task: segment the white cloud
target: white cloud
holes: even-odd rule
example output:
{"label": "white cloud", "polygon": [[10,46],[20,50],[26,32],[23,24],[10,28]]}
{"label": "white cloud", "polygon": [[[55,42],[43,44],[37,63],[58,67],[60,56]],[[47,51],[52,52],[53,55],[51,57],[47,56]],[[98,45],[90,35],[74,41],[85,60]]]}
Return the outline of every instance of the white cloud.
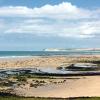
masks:
{"label": "white cloud", "polygon": [[[100,24],[100,9],[95,9],[91,10],[83,8],[78,8],[78,7],[67,2],[63,2],[63,3],[56,5],[46,5],[42,7],[38,8],[34,8],[20,7],[17,6],[17,7],[10,6],[6,7],[0,7],[0,15],[2,20],[3,18],[4,22],[4,23],[1,23],[2,25],[0,25],[0,30],[2,30],[2,33],[6,33],[4,34],[11,33],[24,33],[36,35],[49,36],[69,37],[75,37],[82,38],[95,37],[95,36],[100,34],[100,28],[99,30]],[[3,28],[1,26],[3,25]],[[2,24],[6,24],[4,25]]]}
{"label": "white cloud", "polygon": [[74,19],[81,18],[86,18],[91,16],[91,14],[89,10],[85,10],[77,7],[76,6],[71,4],[72,3],[64,2],[58,5],[52,5],[54,6],[50,5],[46,5],[42,7],[38,8],[29,8],[21,6],[13,7],[14,6],[2,7],[0,9],[0,16],[5,16],[16,17],[14,16],[19,17],[34,17],[32,18],[37,17],[45,17],[52,18],[63,19],[67,19],[76,18]]}

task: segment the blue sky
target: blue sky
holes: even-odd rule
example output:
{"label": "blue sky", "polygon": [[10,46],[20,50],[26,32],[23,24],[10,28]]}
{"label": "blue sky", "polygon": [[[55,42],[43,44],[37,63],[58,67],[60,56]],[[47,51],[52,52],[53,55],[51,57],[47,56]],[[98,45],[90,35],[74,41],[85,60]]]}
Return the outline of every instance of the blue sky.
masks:
{"label": "blue sky", "polygon": [[0,6],[12,6],[10,5],[17,6],[26,6],[31,8],[35,7],[39,7],[43,6],[47,4],[56,5],[63,2],[71,2],[71,3],[76,5],[80,7],[87,7],[85,8],[92,7],[90,8],[95,7],[99,7],[100,5],[100,0],[0,0]]}
{"label": "blue sky", "polygon": [[0,50],[41,50],[45,48],[87,48],[92,47],[90,48],[100,47],[100,0],[0,0]]}

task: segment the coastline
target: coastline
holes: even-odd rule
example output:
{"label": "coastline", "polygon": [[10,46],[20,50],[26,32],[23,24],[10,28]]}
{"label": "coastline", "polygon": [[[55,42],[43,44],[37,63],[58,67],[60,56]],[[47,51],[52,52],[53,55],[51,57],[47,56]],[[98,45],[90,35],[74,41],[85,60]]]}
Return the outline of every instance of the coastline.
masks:
{"label": "coastline", "polygon": [[73,63],[80,62],[86,60],[90,61],[95,60],[100,60],[100,55],[83,55],[79,56],[37,56],[19,57],[11,58],[13,57],[5,58],[0,58],[0,69],[13,68],[28,68],[41,67],[45,67],[43,68],[47,67],[56,68],[63,65],[67,65],[68,63],[72,64]]}
{"label": "coastline", "polygon": [[[13,76],[12,76],[6,79],[5,81],[7,82],[12,81],[10,82],[15,82],[16,84],[10,87],[8,87],[7,87],[8,89],[6,91],[10,92],[9,91],[9,88],[12,89],[11,90],[11,94],[16,94],[17,96],[24,97],[42,97],[47,98],[49,97],[54,98],[52,97],[58,98],[62,98],[79,97],[99,97],[100,95],[100,76],[98,75],[91,75],[87,76],[77,75],[60,77],[60,78],[54,76],[40,77],[43,75],[39,75],[38,77],[33,76],[28,78],[27,79],[24,83],[24,81],[18,81],[14,75],[14,79]],[[100,55],[92,55],[94,56],[88,55],[84,55],[80,56],[39,56],[32,57],[14,58],[16,59],[10,58],[4,59],[0,59],[0,69],[15,69],[24,68],[22,69],[29,68],[44,68],[46,71],[46,68],[51,68],[56,69],[57,67],[70,65],[76,63],[82,63],[94,61],[100,61]],[[20,77],[26,77],[25,74],[22,74],[21,76],[17,76],[20,80]],[[33,85],[31,88],[30,84],[34,84]],[[37,85],[37,87],[34,87],[34,85]],[[41,81],[43,82],[45,83],[41,83]],[[3,79],[2,81],[4,81]],[[19,84],[21,85],[18,85]]]}

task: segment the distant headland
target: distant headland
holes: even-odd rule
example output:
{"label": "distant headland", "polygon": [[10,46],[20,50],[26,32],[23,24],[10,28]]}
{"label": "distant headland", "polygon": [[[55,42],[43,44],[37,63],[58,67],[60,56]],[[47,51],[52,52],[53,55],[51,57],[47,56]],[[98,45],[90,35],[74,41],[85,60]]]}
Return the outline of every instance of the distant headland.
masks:
{"label": "distant headland", "polygon": [[66,48],[68,49],[64,48],[66,49],[62,48],[45,48],[47,49],[43,49],[43,51],[70,51],[68,50],[73,51],[95,51],[100,50],[100,48]]}

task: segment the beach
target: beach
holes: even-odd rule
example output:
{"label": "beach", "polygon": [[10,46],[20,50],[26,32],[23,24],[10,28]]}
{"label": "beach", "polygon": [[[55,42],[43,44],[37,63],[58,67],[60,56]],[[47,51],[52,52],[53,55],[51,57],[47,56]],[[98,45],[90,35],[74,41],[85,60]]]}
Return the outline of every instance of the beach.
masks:
{"label": "beach", "polygon": [[79,62],[83,61],[87,60],[85,61],[100,60],[100,55],[91,55],[93,56],[89,55],[83,55],[81,56],[41,56],[25,57],[19,58],[21,57],[17,58],[18,57],[14,58],[12,58],[8,57],[10,58],[6,58],[4,59],[0,58],[0,66],[1,70],[3,67],[3,69],[8,68],[27,68],[42,67],[51,67],[56,68],[60,66],[70,64]]}
{"label": "beach", "polygon": [[18,95],[28,97],[52,97],[52,98],[55,97],[62,98],[77,97],[99,97],[100,95],[100,76],[86,76],[82,77],[78,77],[78,80],[77,77],[74,77],[74,79],[64,79],[67,81],[63,83],[60,83],[50,84],[36,88],[29,87],[29,85],[24,86],[20,87],[14,89],[14,93],[16,93]]}
{"label": "beach", "polygon": [[[60,98],[79,97],[99,97],[100,95],[100,76],[95,74],[96,75],[80,75],[82,74],[75,76],[77,75],[70,76],[72,75],[68,76],[69,75],[60,76],[61,74],[57,76],[53,76],[49,73],[47,73],[47,77],[45,74],[42,78],[41,69],[40,71],[40,75],[36,76],[34,74],[30,76],[29,76],[25,74],[25,70],[22,70],[22,72],[18,71],[22,74],[14,74],[9,75],[3,79],[1,79],[0,84],[3,83],[9,83],[10,81],[10,86],[4,86],[0,85],[1,86],[0,90],[4,92],[5,91],[12,94],[19,96],[28,97],[53,97]],[[91,64],[95,62],[99,62],[100,60],[100,56],[98,55],[92,55],[94,56],[88,55],[80,56],[41,56],[17,58],[12,58],[0,59],[0,69],[6,69],[4,70],[11,69],[15,69],[24,68],[22,69],[29,68],[37,68],[34,70],[37,70],[39,68],[44,68],[45,71],[46,69],[47,68],[51,68],[56,69],[62,66],[67,67],[70,65],[78,63],[89,63]],[[4,73],[6,71],[3,71],[3,75]],[[9,91],[10,88],[10,93]],[[1,72],[2,74],[2,71]]]}

